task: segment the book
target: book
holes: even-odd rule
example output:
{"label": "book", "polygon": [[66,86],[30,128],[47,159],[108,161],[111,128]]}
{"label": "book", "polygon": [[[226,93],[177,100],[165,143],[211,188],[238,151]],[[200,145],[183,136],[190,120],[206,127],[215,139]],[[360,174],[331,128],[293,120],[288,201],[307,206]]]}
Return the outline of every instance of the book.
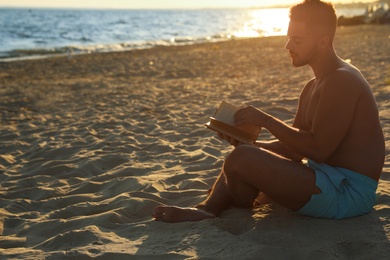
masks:
{"label": "book", "polygon": [[205,124],[206,127],[214,131],[222,133],[236,140],[246,144],[253,144],[256,140],[261,130],[260,127],[248,124],[237,126],[234,125],[234,117],[235,113],[240,109],[233,105],[223,101],[213,116],[211,117],[209,122]]}

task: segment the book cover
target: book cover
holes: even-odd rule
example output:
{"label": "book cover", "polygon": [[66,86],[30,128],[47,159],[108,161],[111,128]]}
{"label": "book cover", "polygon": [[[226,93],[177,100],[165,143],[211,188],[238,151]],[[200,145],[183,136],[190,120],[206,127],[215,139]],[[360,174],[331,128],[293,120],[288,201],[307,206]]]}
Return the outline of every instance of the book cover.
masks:
{"label": "book cover", "polygon": [[255,126],[249,124],[240,126],[234,126],[234,114],[240,109],[233,105],[223,101],[213,116],[211,117],[209,122],[205,124],[207,128],[211,129],[211,130],[225,134],[243,143],[248,144],[253,144],[256,140],[262,128]]}

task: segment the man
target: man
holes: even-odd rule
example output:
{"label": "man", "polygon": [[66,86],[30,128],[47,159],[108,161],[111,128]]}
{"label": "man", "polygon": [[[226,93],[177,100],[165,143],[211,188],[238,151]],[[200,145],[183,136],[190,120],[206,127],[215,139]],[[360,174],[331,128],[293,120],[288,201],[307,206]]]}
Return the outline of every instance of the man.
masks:
{"label": "man", "polygon": [[[253,145],[244,145],[225,135],[218,135],[236,147],[226,159],[221,172],[214,185],[207,199],[202,203],[193,208],[184,208],[172,206],[160,206],[155,209],[154,219],[169,222],[196,221],[216,217],[229,206],[251,207],[260,193],[277,203],[302,214],[315,217],[340,219],[361,215],[370,212],[375,202],[375,193],[384,162],[385,144],[374,97],[367,82],[358,70],[338,57],[333,47],[333,40],[336,28],[337,17],[333,5],[317,0],[307,0],[290,8],[290,21],[286,48],[289,52],[294,66],[309,65],[316,76],[306,84],[300,96],[297,112],[292,127],[252,106],[243,108],[235,114],[236,125],[250,124],[265,128],[278,139],[271,142],[257,142]],[[301,161],[305,158],[309,159],[307,165]]]}

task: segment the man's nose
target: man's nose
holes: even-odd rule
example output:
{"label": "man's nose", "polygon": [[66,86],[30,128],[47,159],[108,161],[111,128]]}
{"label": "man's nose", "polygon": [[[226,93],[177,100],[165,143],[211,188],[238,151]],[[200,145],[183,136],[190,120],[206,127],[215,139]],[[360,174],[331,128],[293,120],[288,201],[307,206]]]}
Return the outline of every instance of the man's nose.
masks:
{"label": "man's nose", "polygon": [[289,39],[285,45],[285,49],[290,51],[292,48],[292,46],[290,45],[292,45],[290,40]]}

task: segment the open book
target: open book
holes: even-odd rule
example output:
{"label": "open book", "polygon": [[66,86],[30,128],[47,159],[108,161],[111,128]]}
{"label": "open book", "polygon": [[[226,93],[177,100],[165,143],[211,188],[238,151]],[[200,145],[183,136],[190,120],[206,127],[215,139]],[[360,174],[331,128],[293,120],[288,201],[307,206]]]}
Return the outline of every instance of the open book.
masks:
{"label": "open book", "polygon": [[253,144],[256,140],[262,128],[256,126],[247,124],[239,126],[234,126],[234,114],[240,109],[224,101],[220,105],[218,109],[212,117],[210,117],[210,121],[204,125],[210,129],[222,133],[246,144]]}

